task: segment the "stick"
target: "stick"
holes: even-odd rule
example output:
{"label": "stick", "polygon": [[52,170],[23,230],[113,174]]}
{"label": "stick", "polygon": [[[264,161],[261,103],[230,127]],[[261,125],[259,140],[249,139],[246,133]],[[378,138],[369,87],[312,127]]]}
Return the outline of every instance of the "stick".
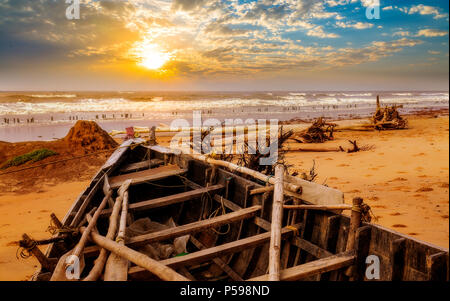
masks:
{"label": "stick", "polygon": [[250,195],[262,194],[263,193],[268,192],[273,190],[275,188],[272,186],[265,186],[267,187],[257,188],[250,191]]}
{"label": "stick", "polygon": [[298,210],[303,210],[307,209],[314,210],[350,210],[354,207],[352,205],[344,204],[337,204],[335,205],[283,205],[284,210],[285,209]]}
{"label": "stick", "polygon": [[[205,155],[196,154],[192,154],[186,153],[195,159],[209,163],[215,165],[222,166],[241,173],[249,175],[259,180],[267,182],[271,184],[275,184],[275,180],[272,176],[263,174],[254,170],[225,161],[220,160],[216,160],[205,156]],[[287,182],[282,181],[285,189],[292,191],[296,193],[301,193],[302,189],[301,186]]]}
{"label": "stick", "polygon": [[[91,232],[90,237],[92,241],[101,247],[106,249],[113,253],[125,258],[139,266],[147,270],[157,276],[161,279],[167,281],[190,281],[188,279],[174,271],[174,270],[156,261],[145,255],[109,239],[96,233]],[[80,231],[84,234],[87,229],[85,227],[81,227]]]}
{"label": "stick", "polygon": [[[79,258],[81,253],[83,250],[88,238],[89,234],[96,225],[96,223],[101,212],[105,207],[108,201],[112,194],[112,190],[110,190],[105,196],[102,201],[100,205],[96,211],[92,219],[89,223],[87,227],[85,232],[82,235],[72,254]],[[66,263],[66,267],[74,264],[74,259],[71,259],[67,265]]]}
{"label": "stick", "polygon": [[283,188],[284,166],[280,164],[275,167],[275,182],[273,204],[272,214],[271,231],[271,236],[269,254],[269,281],[280,281],[280,260],[281,238],[281,229],[283,209]]}
{"label": "stick", "polygon": [[[116,254],[110,254],[106,264],[104,278],[105,281],[126,281],[128,274],[128,268],[129,262],[124,258]],[[128,211],[128,191],[123,191],[121,186],[121,191],[119,191],[120,196],[124,195],[123,196],[122,210],[121,214],[118,234],[116,240],[117,244],[124,245],[125,234],[126,226],[126,222]],[[129,186],[129,184],[126,185]]]}
{"label": "stick", "polygon": [[[86,276],[82,281],[95,281],[99,279],[101,275],[105,265],[109,253],[106,249],[102,248],[98,257],[95,263],[88,276]],[[117,197],[111,214],[109,220],[109,226],[106,238],[110,239],[114,238],[117,231],[118,225],[118,219],[120,210],[122,203],[122,197]]]}

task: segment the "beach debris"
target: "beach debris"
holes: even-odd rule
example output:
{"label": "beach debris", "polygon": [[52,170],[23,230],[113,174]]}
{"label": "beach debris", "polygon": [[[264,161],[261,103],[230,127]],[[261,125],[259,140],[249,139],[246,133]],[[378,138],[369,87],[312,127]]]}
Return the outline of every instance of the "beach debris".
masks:
{"label": "beach debris", "polygon": [[[265,153],[267,154],[262,154],[259,149],[255,149],[250,145],[246,141],[244,144],[244,150],[238,159],[238,165],[244,166],[251,169],[262,173],[270,175],[274,174],[274,169],[275,165],[260,165],[260,158],[266,158],[270,157],[270,152]],[[270,137],[265,138],[267,139],[266,145],[270,149],[274,147],[278,147],[278,150],[282,150],[284,145],[287,141],[294,133],[292,130],[287,131],[283,133],[283,127],[280,127],[278,134],[278,140],[270,143]],[[278,154],[278,163],[284,164],[287,169],[291,166],[284,163],[284,152],[280,151]],[[277,143],[277,146],[274,145]]]}
{"label": "beach debris", "polygon": [[322,143],[326,141],[335,139],[333,138],[334,128],[338,125],[334,123],[325,122],[324,118],[320,117],[315,121],[313,123],[308,129],[301,131],[296,134],[291,138],[300,143]]}
{"label": "beach debris", "polygon": [[70,148],[75,152],[87,153],[95,151],[111,149],[115,148],[119,145],[113,138],[96,123],[92,121],[78,120],[68,133],[63,139]]}
{"label": "beach debris", "polygon": [[30,161],[33,163],[44,159],[50,156],[53,156],[58,154],[58,153],[52,150],[43,148],[44,149],[38,149],[28,153],[21,155],[15,157],[7,161],[0,166],[0,169],[6,169],[13,166],[18,166],[26,163]]}
{"label": "beach debris", "polygon": [[309,174],[307,174],[304,172],[301,173],[301,178],[305,180],[310,182],[314,182],[315,179],[318,175],[315,170],[315,160],[313,160],[313,164],[309,172]]}
{"label": "beach debris", "polygon": [[401,117],[397,109],[404,107],[401,105],[397,105],[381,107],[380,103],[379,96],[377,96],[377,106],[376,110],[374,114],[371,118],[371,120],[376,130],[400,129],[406,129],[408,125],[407,119]]}

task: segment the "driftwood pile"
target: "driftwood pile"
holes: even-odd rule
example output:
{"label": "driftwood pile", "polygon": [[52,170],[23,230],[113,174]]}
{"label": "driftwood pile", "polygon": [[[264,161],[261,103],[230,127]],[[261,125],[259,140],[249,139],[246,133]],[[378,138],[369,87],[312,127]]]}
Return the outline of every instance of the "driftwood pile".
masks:
{"label": "driftwood pile", "polygon": [[376,130],[399,129],[403,129],[407,128],[408,124],[407,119],[401,117],[397,109],[402,107],[402,105],[396,106],[398,105],[381,107],[380,104],[379,98],[377,95],[377,108],[374,114],[371,119],[372,122]]}
{"label": "driftwood pile", "polygon": [[323,143],[326,141],[335,139],[333,138],[334,128],[338,125],[334,123],[329,123],[324,121],[322,116],[315,121],[313,123],[309,128],[303,131],[297,133],[291,138],[300,143]]}

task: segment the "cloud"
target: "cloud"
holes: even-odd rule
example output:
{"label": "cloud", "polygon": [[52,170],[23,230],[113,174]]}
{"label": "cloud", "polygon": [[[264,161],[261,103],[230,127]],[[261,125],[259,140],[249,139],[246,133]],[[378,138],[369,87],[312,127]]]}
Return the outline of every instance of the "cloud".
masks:
{"label": "cloud", "polygon": [[408,31],[398,31],[396,32],[395,32],[391,35],[394,36],[400,36],[402,37],[411,36],[411,33]]}
{"label": "cloud", "polygon": [[336,26],[340,27],[341,28],[348,28],[361,29],[365,29],[372,28],[373,26],[373,24],[365,22],[366,23],[360,22],[353,23],[343,22],[336,22]]}
{"label": "cloud", "polygon": [[339,35],[332,33],[325,33],[323,30],[322,26],[318,26],[314,28],[309,30],[307,33],[308,36],[311,36],[321,38],[338,38],[339,36]]}
{"label": "cloud", "polygon": [[423,30],[419,30],[415,36],[418,37],[422,37],[420,36],[427,37],[440,37],[448,35],[448,31],[439,30],[435,29],[421,29]]}
{"label": "cloud", "polygon": [[386,11],[387,10],[393,10],[393,6],[385,6],[387,7],[383,7],[382,10]]}
{"label": "cloud", "polygon": [[429,50],[428,53],[434,55],[438,55],[442,52],[438,51]]}
{"label": "cloud", "polygon": [[422,15],[434,15],[433,19],[438,19],[443,18],[449,16],[446,14],[441,14],[437,8],[436,7],[428,6],[422,4],[411,6],[408,12],[410,14],[414,14],[418,13]]}

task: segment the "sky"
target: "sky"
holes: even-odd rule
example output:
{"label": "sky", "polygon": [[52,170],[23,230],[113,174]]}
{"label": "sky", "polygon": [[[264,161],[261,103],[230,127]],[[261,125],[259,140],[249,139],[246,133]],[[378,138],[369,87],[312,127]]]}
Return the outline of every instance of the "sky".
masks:
{"label": "sky", "polygon": [[449,67],[448,55],[449,1],[403,0],[169,0],[80,0],[80,19],[68,19],[66,12],[73,16],[72,4],[62,0],[0,0],[0,91],[35,90],[59,91],[100,90],[161,90],[194,91],[205,90],[228,91],[266,91],[285,90],[294,91],[421,90],[439,90],[448,91]]}

